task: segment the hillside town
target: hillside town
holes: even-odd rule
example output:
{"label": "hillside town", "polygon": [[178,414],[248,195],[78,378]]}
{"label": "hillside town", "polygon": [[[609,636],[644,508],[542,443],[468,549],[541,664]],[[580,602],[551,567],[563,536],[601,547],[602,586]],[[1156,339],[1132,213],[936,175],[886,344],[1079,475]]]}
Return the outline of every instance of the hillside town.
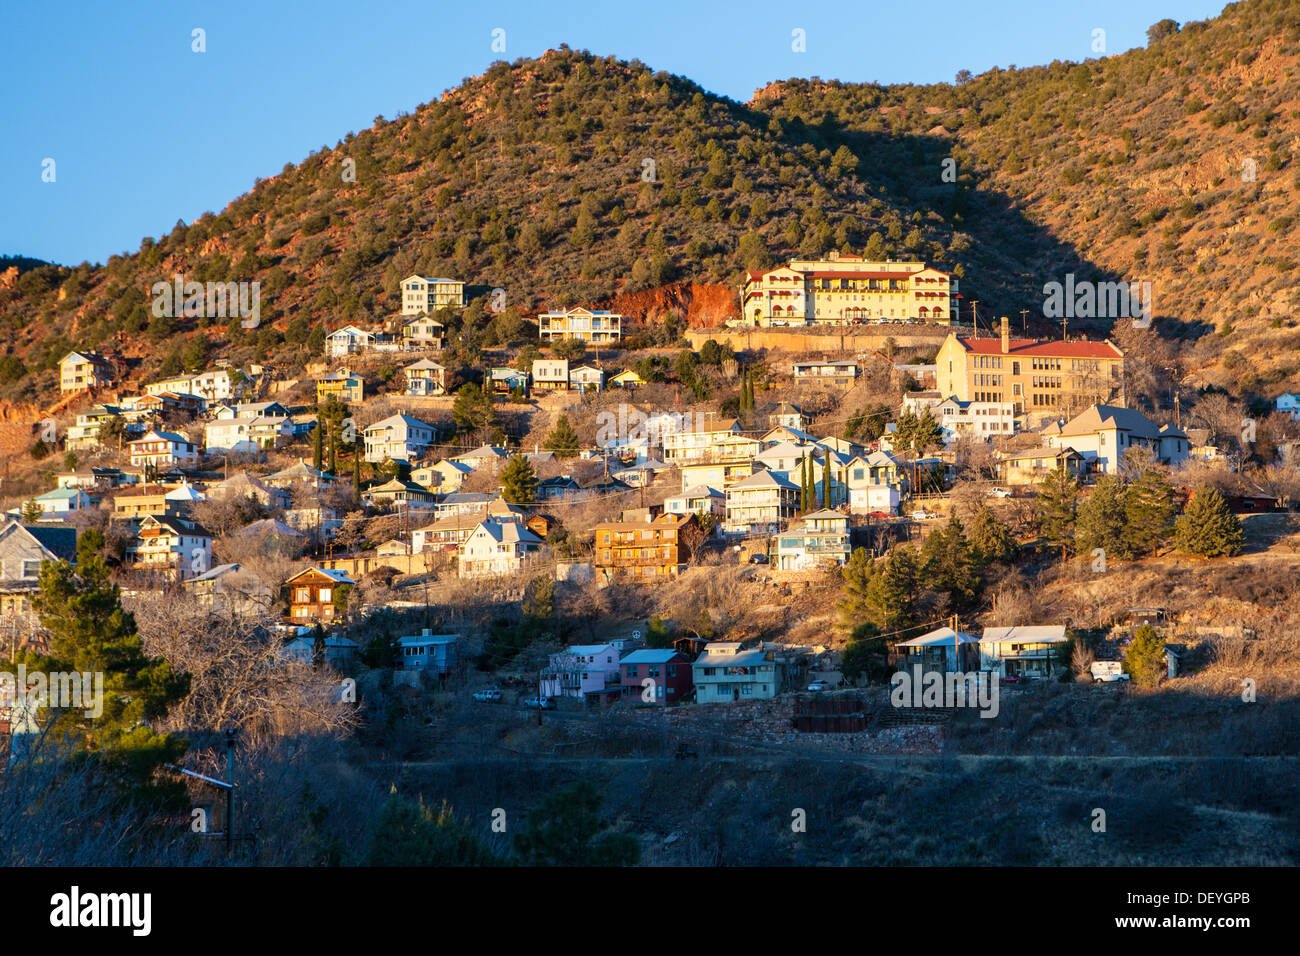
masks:
{"label": "hillside town", "polygon": [[[751,317],[760,325],[922,323],[944,335],[936,349],[914,349],[906,362],[894,343],[849,357],[806,358],[785,350],[737,351],[712,339],[664,357],[620,348],[621,315],[578,306],[537,315],[537,343],[482,369],[457,366],[444,349],[444,324],[467,304],[463,281],[414,275],[401,282],[401,311],[381,327],[343,326],[328,332],[312,379],[285,381],[270,367],[235,368],[223,363],[154,381],[131,381],[108,356],[74,350],[60,362],[61,418],[45,422],[52,485],[10,509],[3,537],[3,619],[12,646],[42,640],[32,604],[41,562],[71,558],[80,532],[98,530],[123,593],[136,600],[186,595],[202,607],[245,614],[278,636],[284,653],[348,672],[367,654],[367,616],[400,607],[451,621],[470,581],[506,605],[545,580],[546,588],[653,589],[699,568],[735,565],[761,590],[838,586],[857,551],[885,563],[893,548],[944,534],[972,516],[1009,539],[1055,477],[1087,490],[1100,481],[1168,475],[1169,523],[1195,493],[1187,467],[1232,467],[1230,455],[1200,430],[1154,420],[1125,404],[1125,355],[1113,341],[1013,338],[1005,316],[989,331],[959,324],[955,280],[921,263],[871,262],[837,255],[747,277],[742,298],[762,302]],[[530,679],[532,705],[543,709],[566,697],[586,706],[727,704],[852,685],[869,673],[842,663],[849,646],[835,627],[798,635],[755,626],[741,614],[726,633],[680,621],[670,633],[633,618],[576,629],[577,642],[551,653]],[[969,662],[1011,681],[1056,676],[1070,669],[1068,620],[1027,618],[983,629],[952,614],[937,627],[899,632],[887,646],[889,660],[962,673]],[[494,634],[476,621],[466,632],[399,635],[391,666],[495,692],[508,680],[523,687],[518,655],[493,655]],[[1287,501],[1258,493],[1229,500],[1232,511],[1282,511]],[[695,402],[707,373],[731,399]],[[793,284],[807,312],[794,322],[780,288]],[[861,409],[864,379],[893,402]],[[1173,649],[1166,652],[1168,675],[1178,673]]]}

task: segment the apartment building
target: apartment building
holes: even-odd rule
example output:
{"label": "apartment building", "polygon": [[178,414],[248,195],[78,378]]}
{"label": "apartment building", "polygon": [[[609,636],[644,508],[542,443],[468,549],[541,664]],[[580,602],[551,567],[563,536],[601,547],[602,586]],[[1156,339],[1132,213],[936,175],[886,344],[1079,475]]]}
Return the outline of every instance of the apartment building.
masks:
{"label": "apartment building", "polygon": [[1011,403],[1014,416],[1024,415],[1036,422],[1063,414],[1072,414],[1092,404],[1124,404],[1124,353],[1112,342],[1011,339],[1007,317],[1001,318],[1001,337],[961,338],[950,333],[937,354],[936,391],[962,401]]}
{"label": "apartment building", "polygon": [[233,453],[247,453],[280,448],[292,441],[292,421],[287,418],[272,418],[259,416],[248,418],[221,419],[206,423],[204,440],[207,452],[216,454]]}
{"label": "apartment building", "polygon": [[465,306],[464,289],[464,281],[447,278],[433,278],[413,275],[401,281],[401,292],[402,296],[401,315],[408,316],[433,313],[441,309],[460,309]]}
{"label": "apartment building", "polygon": [[813,385],[817,386],[842,388],[853,387],[860,372],[855,361],[844,360],[810,360],[792,362],[792,376],[797,384]]}
{"label": "apartment building", "polygon": [[725,532],[735,534],[779,532],[784,523],[796,516],[799,507],[800,487],[790,481],[767,471],[760,471],[725,488],[726,502],[726,515]]}
{"label": "apartment building", "polygon": [[593,564],[599,580],[607,584],[619,576],[634,581],[657,581],[675,577],[684,571],[704,536],[695,514],[682,515],[665,513],[647,521],[625,521],[596,524]]}
{"label": "apartment building", "polygon": [[97,404],[87,412],[78,414],[75,424],[69,427],[65,439],[65,449],[71,451],[92,450],[100,445],[99,436],[100,428],[111,419],[121,417],[121,408],[115,405]]}
{"label": "apartment building", "polygon": [[112,362],[107,358],[91,351],[78,352],[74,351],[69,353],[60,363],[60,389],[62,393],[88,390],[112,385],[116,378],[116,373]]}
{"label": "apartment building", "polygon": [[614,343],[620,340],[622,315],[604,310],[595,311],[579,307],[566,310],[556,310],[540,313],[538,317],[539,337],[543,343],[568,339],[579,339],[590,344],[601,344]]}
{"label": "apartment building", "polygon": [[950,274],[928,266],[923,262],[876,262],[831,252],[824,260],[792,260],[789,265],[766,271],[747,271],[741,290],[742,314],[746,324],[762,326],[844,325],[867,322],[895,321],[932,322],[948,325],[958,317],[958,280]]}

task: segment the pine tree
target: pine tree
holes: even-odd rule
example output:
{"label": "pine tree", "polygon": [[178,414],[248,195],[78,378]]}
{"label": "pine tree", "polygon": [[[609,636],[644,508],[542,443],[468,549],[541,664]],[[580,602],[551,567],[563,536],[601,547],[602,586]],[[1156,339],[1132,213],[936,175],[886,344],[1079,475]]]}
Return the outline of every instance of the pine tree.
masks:
{"label": "pine tree", "polygon": [[983,567],[994,562],[1009,562],[1016,556],[1017,544],[1006,524],[1000,519],[994,510],[986,505],[981,505],[972,519],[969,536],[972,555],[978,567]]}
{"label": "pine tree", "polygon": [[580,445],[579,437],[570,424],[566,415],[560,415],[546,440],[545,447],[560,459],[574,458],[578,453]]}
{"label": "pine tree", "polygon": [[1077,515],[1078,483],[1072,474],[1062,466],[1058,466],[1040,482],[1037,509],[1039,531],[1050,546],[1061,548],[1063,559],[1073,541],[1075,524]]}
{"label": "pine tree", "polygon": [[164,764],[177,762],[187,749],[187,740],[173,733],[158,733],[149,725],[164,718],[170,708],[189,693],[190,675],[175,672],[167,660],[146,656],[132,615],[122,608],[118,589],[99,550],[103,543],[102,535],[85,535],[79,544],[76,567],[64,560],[42,564],[39,591],[32,602],[46,632],[48,652],[24,651],[19,657],[30,672],[103,674],[102,712],[95,716],[85,715],[90,706],[52,709],[46,729],[56,740],[65,734],[87,753],[98,756],[120,787],[134,797],[149,799],[183,797],[184,786],[155,783],[155,774]]}
{"label": "pine tree", "polygon": [[1130,556],[1126,543],[1124,506],[1125,492],[1119,479],[1108,474],[1099,477],[1091,492],[1078,508],[1074,533],[1074,543],[1080,554],[1090,554],[1094,549],[1101,548],[1108,556],[1117,558]]}
{"label": "pine tree", "polygon": [[912,447],[916,452],[921,453],[927,448],[942,444],[942,430],[932,415],[928,407],[917,420],[912,436]]}
{"label": "pine tree", "polygon": [[359,507],[361,502],[361,463],[362,455],[359,443],[353,448],[353,503],[354,507]]}
{"label": "pine tree", "polygon": [[1160,473],[1152,469],[1142,472],[1141,477],[1127,488],[1123,499],[1125,551],[1131,556],[1144,555],[1157,550],[1167,542],[1172,534],[1175,511],[1172,488]]}
{"label": "pine tree", "polygon": [[948,594],[954,607],[965,608],[971,604],[981,583],[975,571],[976,562],[960,521],[954,514],[946,528],[931,533],[923,545],[920,560],[921,577],[930,588]]}
{"label": "pine tree", "polygon": [[1221,495],[1208,485],[1198,488],[1187,505],[1184,514],[1177,519],[1175,526],[1175,546],[1182,552],[1206,557],[1229,556],[1240,553],[1244,546],[1244,532],[1238,518],[1230,512]]}
{"label": "pine tree", "polygon": [[510,504],[532,505],[535,501],[536,491],[538,483],[535,472],[530,462],[523,456],[517,453],[510,458],[502,470],[501,477],[503,498]]}
{"label": "pine tree", "polygon": [[529,812],[525,831],[514,836],[514,847],[522,864],[536,866],[623,866],[636,864],[640,858],[640,843],[632,835],[610,831],[600,815],[601,798],[593,783],[581,781],[552,795],[539,807]]}

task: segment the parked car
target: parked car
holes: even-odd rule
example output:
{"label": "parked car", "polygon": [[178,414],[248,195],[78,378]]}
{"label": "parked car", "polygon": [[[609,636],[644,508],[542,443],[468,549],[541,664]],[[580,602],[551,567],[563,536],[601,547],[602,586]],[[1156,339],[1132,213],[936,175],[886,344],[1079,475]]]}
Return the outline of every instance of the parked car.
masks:
{"label": "parked car", "polygon": [[877,511],[873,511],[869,513],[869,517],[878,520],[890,520],[895,516],[892,514],[887,512]]}
{"label": "parked car", "polygon": [[811,692],[821,692],[829,689],[829,684],[825,681],[821,680],[817,680],[809,683],[807,690]]}
{"label": "parked car", "polygon": [[764,565],[769,563],[768,555],[761,553],[755,553],[750,555],[749,562],[750,564],[759,565]]}
{"label": "parked car", "polygon": [[496,689],[487,689],[474,692],[473,699],[479,701],[499,701],[503,698],[501,691]]}
{"label": "parked car", "polygon": [[522,706],[526,708],[548,710],[555,708],[555,704],[553,699],[549,697],[540,697],[535,696],[526,698],[522,702]]}
{"label": "parked car", "polygon": [[918,509],[911,512],[911,518],[916,521],[927,520],[937,518],[937,514],[924,509]]}
{"label": "parked car", "polygon": [[1003,684],[1009,684],[1013,685],[1022,683],[1027,679],[1022,676],[1014,674],[1006,674],[999,677],[999,682]]}
{"label": "parked car", "polygon": [[994,487],[987,492],[989,496],[1000,498],[1007,498],[1012,497],[1012,492],[1007,489],[1000,487]]}

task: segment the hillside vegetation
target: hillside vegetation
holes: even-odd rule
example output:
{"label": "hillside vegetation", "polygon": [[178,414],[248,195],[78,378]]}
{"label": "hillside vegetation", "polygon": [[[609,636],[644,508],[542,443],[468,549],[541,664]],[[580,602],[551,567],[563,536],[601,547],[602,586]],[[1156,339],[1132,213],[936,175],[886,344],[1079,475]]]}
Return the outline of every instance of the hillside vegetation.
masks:
{"label": "hillside vegetation", "polygon": [[[389,319],[397,312],[399,279],[414,272],[462,277],[476,300],[452,329],[464,355],[531,336],[523,317],[543,307],[611,303],[645,309],[631,344],[669,344],[658,322],[670,312],[701,325],[724,319],[743,270],[829,250],[926,259],[965,277],[963,291],[988,316],[1042,308],[1042,283],[1076,275],[1151,280],[1156,294],[1156,342],[1144,345],[1148,366],[1170,367],[1191,383],[1274,393],[1297,382],[1293,218],[1300,181],[1295,165],[1300,18],[1293,2],[1252,0],[1204,23],[1156,25],[1149,48],[1084,62],[992,71],[956,84],[887,86],[795,80],[770,85],[744,105],[707,93],[685,78],[564,48],[534,60],[500,63],[429,104],[346,137],[255,186],[224,208],[99,266],[60,267],[13,259],[0,263],[0,400],[48,404],[57,388],[55,364],[72,347],[118,350],[139,377],[201,365],[219,348],[235,362],[273,358],[293,365],[317,350],[327,327]],[[177,274],[188,279],[261,282],[261,327],[245,331],[236,320],[155,318],[149,286]],[[507,290],[507,311],[495,317],[484,306],[492,287]],[[1108,323],[1075,322],[1069,330],[1109,333]],[[946,157],[955,160],[956,182],[940,176]]]}

